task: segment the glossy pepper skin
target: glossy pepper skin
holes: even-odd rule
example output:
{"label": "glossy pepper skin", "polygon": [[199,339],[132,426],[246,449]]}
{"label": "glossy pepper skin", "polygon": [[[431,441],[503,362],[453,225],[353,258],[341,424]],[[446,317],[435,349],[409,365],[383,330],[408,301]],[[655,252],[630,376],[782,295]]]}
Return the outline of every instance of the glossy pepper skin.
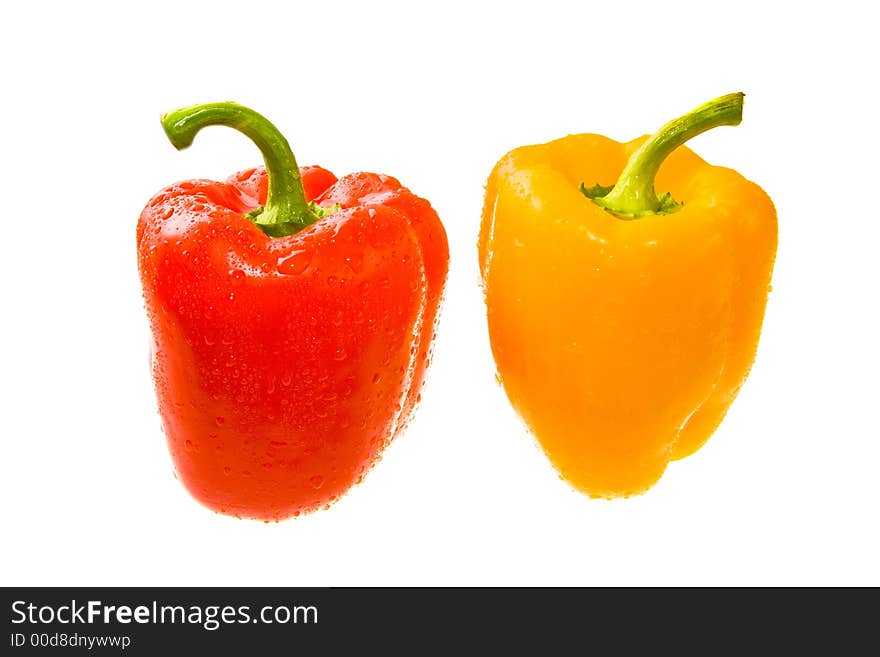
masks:
{"label": "glossy pepper skin", "polygon": [[[577,489],[593,497],[623,497],[644,492],[660,478],[669,462],[697,451],[716,429],[746,378],[756,354],[776,251],[777,223],[774,205],[762,189],[731,169],[710,165],[680,143],[710,127],[740,123],[743,95],[731,93],[666,126],[654,137],[620,143],[596,134],[573,135],[545,144],[514,149],[499,161],[488,179],[478,250],[485,295],[490,342],[504,390],[562,477]],[[658,198],[653,189],[655,173],[657,189],[672,193]],[[650,195],[651,205],[639,205]]]}
{"label": "glossy pepper skin", "polygon": [[[338,179],[320,166],[298,169],[292,155],[281,157],[257,138],[268,166],[244,171],[223,182],[195,180],[170,185],[152,198],[142,212],[137,229],[138,264],[152,333],[152,369],[161,417],[177,476],[196,499],[213,510],[237,516],[274,521],[329,505],[362,478],[408,421],[424,381],[448,266],[448,249],[444,228],[431,205],[388,176],[361,172]],[[248,120],[265,132],[273,127],[256,113],[230,103],[182,109],[162,120],[176,146],[185,147],[202,125],[221,124],[240,128],[240,121]],[[279,221],[262,229],[257,222],[283,204],[284,186],[302,173],[298,211],[305,221]],[[191,132],[183,139],[175,131]]]}

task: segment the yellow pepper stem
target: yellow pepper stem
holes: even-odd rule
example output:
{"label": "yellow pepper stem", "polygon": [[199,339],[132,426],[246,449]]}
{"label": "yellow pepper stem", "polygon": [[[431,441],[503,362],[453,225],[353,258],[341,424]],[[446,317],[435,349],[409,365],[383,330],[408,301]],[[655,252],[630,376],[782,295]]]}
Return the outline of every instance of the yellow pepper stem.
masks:
{"label": "yellow pepper stem", "polygon": [[674,212],[681,206],[674,201],[669,193],[658,196],[654,188],[655,177],[662,163],[670,153],[690,139],[710,129],[724,125],[736,126],[741,122],[744,94],[740,92],[721,96],[666,124],[631,155],[617,182],[610,191],[598,185],[590,190],[581,185],[582,192],[603,208],[617,215],[630,218]]}

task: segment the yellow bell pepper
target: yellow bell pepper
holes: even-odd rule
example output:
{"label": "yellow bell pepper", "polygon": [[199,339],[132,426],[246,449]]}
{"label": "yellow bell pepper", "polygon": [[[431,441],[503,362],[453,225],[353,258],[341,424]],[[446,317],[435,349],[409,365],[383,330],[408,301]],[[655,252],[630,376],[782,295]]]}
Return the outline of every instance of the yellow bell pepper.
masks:
{"label": "yellow bell pepper", "polygon": [[682,144],[695,135],[719,125],[739,125],[742,115],[743,93],[723,96],[666,125],[654,135],[622,144],[596,134],[573,135],[545,144],[521,147],[509,152],[497,164],[488,179],[478,247],[491,347],[504,390],[562,477],[589,496],[611,498],[642,493],[655,484],[670,461],[694,453],[714,432],[746,379],[756,353],[776,253],[777,221],[773,203],[762,189],[731,169],[710,165]]}

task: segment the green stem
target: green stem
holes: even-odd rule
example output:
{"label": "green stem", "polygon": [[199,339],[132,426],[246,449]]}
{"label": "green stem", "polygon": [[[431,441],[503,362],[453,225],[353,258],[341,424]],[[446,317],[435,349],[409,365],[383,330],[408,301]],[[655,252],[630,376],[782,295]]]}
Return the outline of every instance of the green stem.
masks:
{"label": "green stem", "polygon": [[189,147],[197,133],[204,127],[212,125],[222,125],[231,127],[243,133],[253,141],[262,153],[268,177],[268,191],[266,205],[248,215],[266,234],[276,237],[292,234],[315,222],[319,218],[311,209],[305,197],[298,167],[292,151],[286,139],[265,117],[250,109],[232,102],[220,102],[185,107],[165,114],[161,117],[161,123],[171,143],[179,150]]}
{"label": "green stem", "polygon": [[583,190],[594,202],[615,214],[627,217],[636,217],[673,212],[680,206],[672,200],[668,193],[659,198],[654,188],[655,177],[661,165],[670,153],[690,139],[710,129],[724,125],[737,125],[741,123],[744,93],[732,93],[713,100],[666,124],[631,155],[617,182],[607,194],[599,197],[595,191],[591,196],[590,190]]}

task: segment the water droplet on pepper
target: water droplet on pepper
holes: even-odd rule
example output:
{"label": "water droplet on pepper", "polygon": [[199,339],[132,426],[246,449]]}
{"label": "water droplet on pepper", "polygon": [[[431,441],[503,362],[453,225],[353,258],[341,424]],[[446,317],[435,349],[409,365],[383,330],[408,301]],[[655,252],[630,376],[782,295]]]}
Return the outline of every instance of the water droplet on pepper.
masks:
{"label": "water droplet on pepper", "polygon": [[301,251],[296,251],[285,257],[278,260],[277,267],[279,273],[287,275],[298,275],[303,273],[308,267],[311,262],[312,256],[310,252],[303,250]]}

